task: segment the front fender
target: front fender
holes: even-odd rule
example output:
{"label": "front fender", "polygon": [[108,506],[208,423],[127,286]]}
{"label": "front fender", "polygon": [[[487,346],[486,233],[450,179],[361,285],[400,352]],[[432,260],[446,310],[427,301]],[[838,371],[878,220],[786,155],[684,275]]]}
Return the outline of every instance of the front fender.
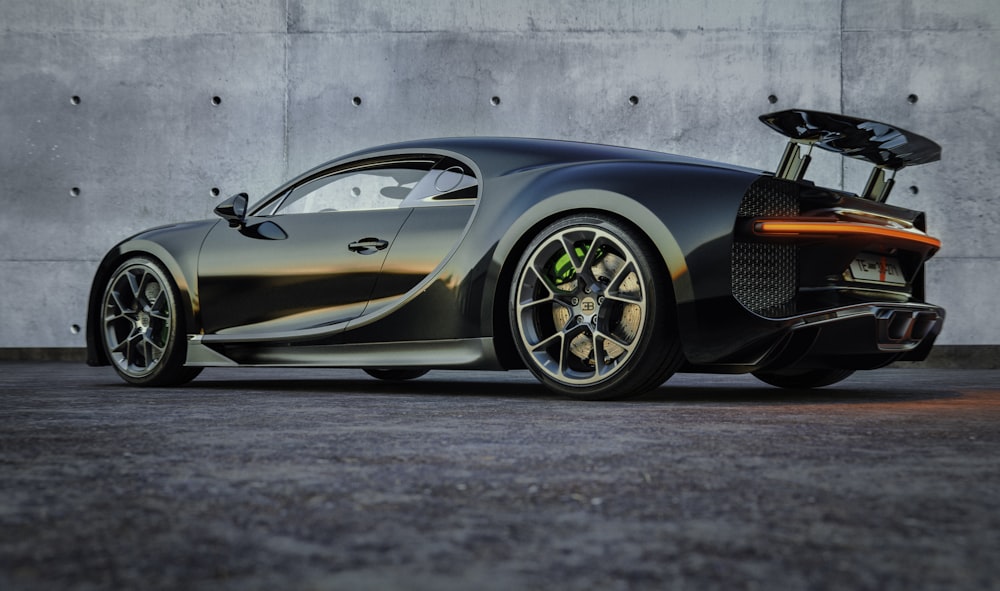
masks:
{"label": "front fender", "polygon": [[155,259],[164,266],[177,286],[183,311],[185,333],[200,333],[197,281],[198,258],[202,244],[210,229],[220,222],[216,220],[206,220],[157,228],[143,232],[119,243],[106,254],[99,265],[91,286],[88,304],[86,337],[87,345],[87,364],[94,366],[108,365],[108,360],[101,343],[101,309],[104,290],[111,276],[124,260],[132,256],[144,255]]}

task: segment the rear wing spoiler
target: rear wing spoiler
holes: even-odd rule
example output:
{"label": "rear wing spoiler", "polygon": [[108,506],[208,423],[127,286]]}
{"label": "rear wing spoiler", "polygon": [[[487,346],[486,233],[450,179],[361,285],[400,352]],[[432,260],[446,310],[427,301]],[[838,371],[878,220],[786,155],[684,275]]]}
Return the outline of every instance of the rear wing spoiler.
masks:
{"label": "rear wing spoiler", "polygon": [[[775,174],[779,178],[796,181],[801,180],[811,159],[810,153],[813,146],[849,157],[870,162],[874,167],[861,197],[883,203],[893,187],[895,172],[905,167],[940,161],[941,148],[938,144],[924,137],[898,127],[879,122],[842,115],[815,111],[794,109],[759,116],[762,122],[790,139]],[[802,145],[807,147],[806,155],[801,154]],[[886,170],[892,171],[892,175],[886,179]]]}

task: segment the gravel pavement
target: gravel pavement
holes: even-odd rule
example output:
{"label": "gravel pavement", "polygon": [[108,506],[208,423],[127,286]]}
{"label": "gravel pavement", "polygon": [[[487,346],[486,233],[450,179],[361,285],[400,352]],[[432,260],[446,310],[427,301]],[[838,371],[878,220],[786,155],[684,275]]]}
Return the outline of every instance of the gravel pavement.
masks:
{"label": "gravel pavement", "polygon": [[811,392],[777,390],[746,376],[680,375],[646,398],[622,403],[581,403],[552,396],[525,373],[436,372],[404,384],[378,382],[355,370],[208,370],[187,388],[138,390],[122,384],[109,368],[89,368],[80,364],[0,362],[0,589],[316,589],[508,590],[513,589],[1000,589],[1000,370],[889,369],[858,374],[839,385]]}

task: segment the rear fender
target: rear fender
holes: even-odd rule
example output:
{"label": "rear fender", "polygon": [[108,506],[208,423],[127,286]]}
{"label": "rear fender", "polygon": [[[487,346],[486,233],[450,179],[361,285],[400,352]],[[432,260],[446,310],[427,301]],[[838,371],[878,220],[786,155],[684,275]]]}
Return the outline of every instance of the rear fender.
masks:
{"label": "rear fender", "polygon": [[[494,334],[498,340],[497,350],[503,350],[506,339],[511,339],[506,313],[513,272],[528,242],[546,225],[559,218],[573,213],[598,212],[620,218],[637,229],[657,250],[669,275],[677,306],[685,307],[701,299],[731,297],[730,264],[733,224],[743,194],[760,173],[718,167],[682,164],[619,162],[573,166],[548,173],[505,205],[517,212],[519,202],[530,201],[499,241],[494,253],[489,276],[496,306],[483,310],[484,334]],[[697,319],[679,313],[678,323],[686,355],[690,347],[699,348]]]}

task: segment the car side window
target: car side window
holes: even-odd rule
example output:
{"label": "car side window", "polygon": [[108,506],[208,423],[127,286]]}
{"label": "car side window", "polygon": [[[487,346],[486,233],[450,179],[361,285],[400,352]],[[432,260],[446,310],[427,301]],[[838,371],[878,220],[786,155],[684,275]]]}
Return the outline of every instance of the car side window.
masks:
{"label": "car side window", "polygon": [[406,198],[404,206],[417,207],[459,204],[466,204],[476,199],[478,192],[478,182],[475,174],[469,166],[453,158],[444,158],[416,185]]}
{"label": "car side window", "polygon": [[309,181],[291,190],[278,207],[274,213],[280,215],[342,211],[385,209],[397,208],[422,178],[426,176],[432,162],[414,162],[364,168],[330,175]]}

